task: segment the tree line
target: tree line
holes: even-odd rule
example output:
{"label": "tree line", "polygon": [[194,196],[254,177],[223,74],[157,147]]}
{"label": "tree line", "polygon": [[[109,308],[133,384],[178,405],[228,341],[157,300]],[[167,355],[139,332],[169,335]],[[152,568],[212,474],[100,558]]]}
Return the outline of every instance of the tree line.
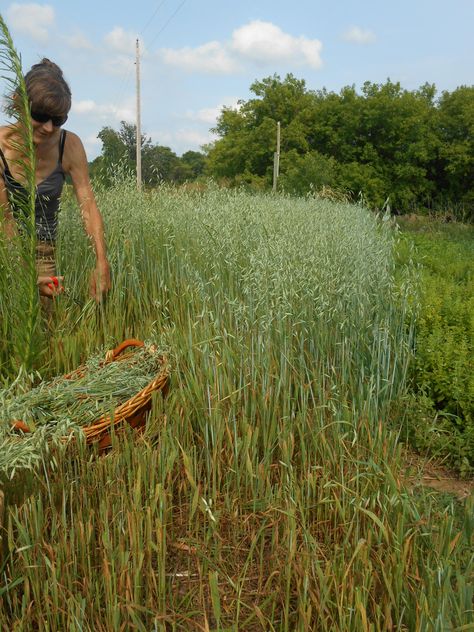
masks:
{"label": "tree line", "polygon": [[[204,177],[211,177],[228,186],[246,186],[263,191],[272,187],[274,153],[276,149],[276,122],[281,123],[281,147],[279,189],[292,194],[302,195],[327,187],[355,198],[361,195],[373,208],[382,208],[387,201],[395,212],[406,213],[424,208],[462,211],[465,217],[474,218],[474,86],[461,86],[451,92],[445,91],[438,95],[435,86],[427,83],[416,90],[408,90],[389,80],[382,84],[366,82],[358,92],[354,86],[344,87],[339,93],[307,89],[305,81],[289,74],[282,80],[277,74],[252,83],[251,90],[255,97],[239,102],[238,108],[223,108],[214,129],[217,140],[202,148],[203,152],[187,152],[179,157],[167,147],[152,144],[149,138],[142,137],[142,166],[144,182],[151,185],[161,180],[178,183]],[[120,132],[105,127],[99,134],[103,144],[103,154],[92,164],[96,170],[118,160],[127,162],[132,171],[135,163],[135,126],[123,123]]]}
{"label": "tree line", "polygon": [[[141,140],[142,162],[142,179],[144,184],[151,187],[156,186],[162,182],[169,182],[177,184],[195,180],[204,175],[207,159],[205,153],[194,151],[187,151],[180,158],[168,147],[153,143],[149,137],[142,135]],[[136,173],[136,125],[122,121],[118,131],[110,127],[103,127],[98,136],[102,143],[102,153],[90,165],[90,171],[92,179],[98,179],[107,186],[111,184],[118,174]]]}

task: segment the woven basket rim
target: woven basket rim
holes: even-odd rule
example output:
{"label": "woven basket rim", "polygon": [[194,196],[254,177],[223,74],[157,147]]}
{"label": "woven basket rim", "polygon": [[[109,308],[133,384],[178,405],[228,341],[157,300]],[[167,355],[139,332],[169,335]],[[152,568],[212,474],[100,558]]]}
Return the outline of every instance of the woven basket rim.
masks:
{"label": "woven basket rim", "polygon": [[[161,368],[156,376],[143,388],[130,398],[116,407],[112,413],[103,414],[92,423],[81,428],[81,432],[86,436],[86,442],[91,443],[109,438],[111,427],[117,428],[122,426],[127,422],[135,421],[132,427],[139,428],[145,424],[146,414],[151,406],[151,399],[154,392],[164,391],[169,381],[170,367],[166,354],[161,354],[158,359]],[[113,349],[107,352],[104,360],[100,363],[100,367],[111,362],[125,360],[133,355],[134,351],[123,352],[131,348],[137,349],[145,346],[143,341],[136,339],[127,339]],[[87,370],[86,365],[81,365],[73,371],[57,379],[74,379],[74,377],[83,375]],[[31,433],[30,428],[22,420],[16,420],[12,423],[12,427],[25,433]],[[159,352],[150,347],[152,353]]]}

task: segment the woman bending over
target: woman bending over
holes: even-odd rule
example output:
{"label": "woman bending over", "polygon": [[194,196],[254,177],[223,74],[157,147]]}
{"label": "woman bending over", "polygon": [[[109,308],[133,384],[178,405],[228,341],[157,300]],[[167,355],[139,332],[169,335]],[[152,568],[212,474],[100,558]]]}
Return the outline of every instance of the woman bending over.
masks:
{"label": "woman bending over", "polygon": [[[45,57],[40,63],[34,65],[25,76],[26,89],[29,101],[35,154],[35,178],[36,182],[35,217],[37,243],[36,258],[39,291],[42,296],[52,298],[58,290],[51,280],[55,275],[55,248],[60,200],[66,175],[70,175],[81,214],[85,230],[95,249],[96,265],[91,275],[90,286],[91,296],[98,302],[110,288],[111,283],[105,243],[103,221],[90,184],[86,154],[80,138],[72,132],[63,129],[71,107],[71,92],[60,68]],[[8,236],[12,236],[17,232],[18,224],[22,212],[15,200],[25,193],[25,175],[21,165],[21,152],[18,148],[22,141],[21,121],[0,127],[0,219],[3,214],[3,229]],[[14,94],[12,108],[15,101]]]}

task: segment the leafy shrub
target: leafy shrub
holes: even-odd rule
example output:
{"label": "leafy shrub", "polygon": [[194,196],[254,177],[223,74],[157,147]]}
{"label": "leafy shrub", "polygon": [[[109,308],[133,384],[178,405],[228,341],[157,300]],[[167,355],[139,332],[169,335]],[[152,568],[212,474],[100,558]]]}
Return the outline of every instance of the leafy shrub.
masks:
{"label": "leafy shrub", "polygon": [[[414,222],[405,221],[402,225],[407,229],[406,240],[415,244],[418,259],[421,265],[421,307],[417,323],[416,342],[416,353],[413,371],[415,398],[408,407],[408,431],[415,446],[448,459],[465,472],[474,469],[474,368],[473,363],[474,341],[474,230],[470,227],[421,221]],[[406,241],[399,250],[403,259],[408,253]]]}

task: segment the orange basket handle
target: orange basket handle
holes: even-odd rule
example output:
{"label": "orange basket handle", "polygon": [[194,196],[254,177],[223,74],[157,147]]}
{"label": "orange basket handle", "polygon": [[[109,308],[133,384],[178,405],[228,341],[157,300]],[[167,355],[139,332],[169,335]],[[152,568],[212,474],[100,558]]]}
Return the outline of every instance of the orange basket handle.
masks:
{"label": "orange basket handle", "polygon": [[106,362],[110,362],[114,360],[124,351],[128,348],[133,347],[138,348],[144,346],[144,342],[140,340],[136,339],[127,339],[120,344],[113,350],[108,352],[106,356]]}

